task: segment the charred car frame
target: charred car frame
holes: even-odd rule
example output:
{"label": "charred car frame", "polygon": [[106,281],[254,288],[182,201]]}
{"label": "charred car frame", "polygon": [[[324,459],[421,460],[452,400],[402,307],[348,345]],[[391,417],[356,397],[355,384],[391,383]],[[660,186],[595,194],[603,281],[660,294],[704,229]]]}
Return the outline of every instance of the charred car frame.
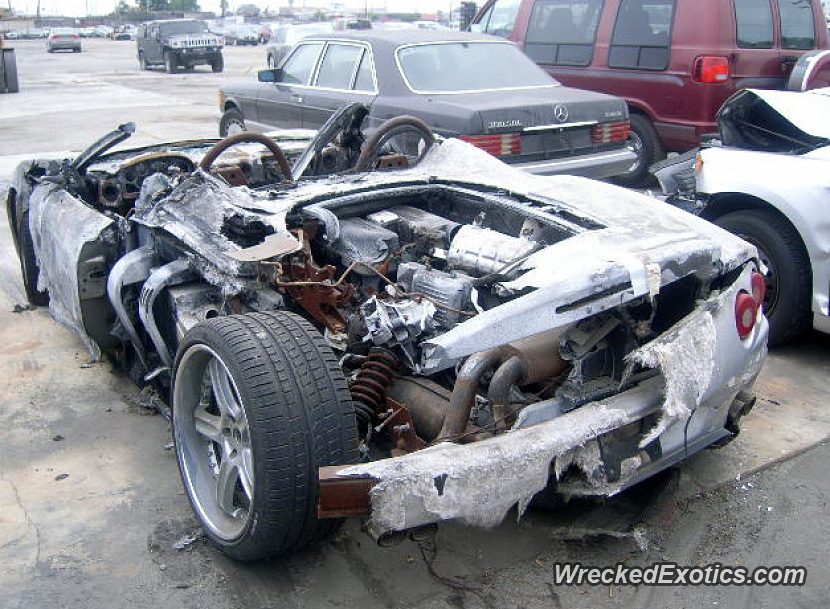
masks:
{"label": "charred car frame", "polygon": [[[420,121],[399,117],[364,141],[359,128],[366,111],[355,106],[334,117],[311,144],[284,155],[275,139],[253,134],[107,153],[132,130],[115,130],[73,161],[23,163],[9,194],[8,208],[29,297],[79,334],[95,357],[104,354],[141,385],[155,387],[172,405],[173,431],[184,487],[213,544],[237,559],[255,559],[296,550],[327,536],[343,516],[367,515],[371,534],[380,537],[450,518],[492,527],[517,503],[520,511],[542,490],[560,495],[609,496],[705,447],[731,438],[754,400],[749,392],[765,358],[767,326],[760,310],[763,286],[753,246],[700,219],[618,187],[573,177],[540,178],[518,171],[462,141],[435,139]],[[423,140],[420,160],[393,153],[392,136],[414,130]],[[219,153],[243,140],[266,143],[267,153],[241,147],[217,160]]]}

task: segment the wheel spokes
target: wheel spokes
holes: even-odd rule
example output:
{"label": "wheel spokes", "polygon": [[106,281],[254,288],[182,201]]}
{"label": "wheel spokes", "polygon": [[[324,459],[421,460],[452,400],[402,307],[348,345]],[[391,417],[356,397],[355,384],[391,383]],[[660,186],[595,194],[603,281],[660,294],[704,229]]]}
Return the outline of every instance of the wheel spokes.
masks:
{"label": "wheel spokes", "polygon": [[194,423],[196,431],[205,438],[213,442],[220,443],[222,434],[222,426],[221,417],[208,412],[205,405],[200,404],[194,412]]}
{"label": "wheel spokes", "polygon": [[240,419],[241,409],[238,396],[227,371],[221,363],[217,360],[213,358],[208,366],[213,393],[218,407],[221,413],[236,421]]}
{"label": "wheel spokes", "polygon": [[237,484],[239,480],[239,469],[231,459],[225,458],[220,465],[216,483],[216,500],[220,509],[233,517],[237,517],[237,506],[235,506],[235,499]]}

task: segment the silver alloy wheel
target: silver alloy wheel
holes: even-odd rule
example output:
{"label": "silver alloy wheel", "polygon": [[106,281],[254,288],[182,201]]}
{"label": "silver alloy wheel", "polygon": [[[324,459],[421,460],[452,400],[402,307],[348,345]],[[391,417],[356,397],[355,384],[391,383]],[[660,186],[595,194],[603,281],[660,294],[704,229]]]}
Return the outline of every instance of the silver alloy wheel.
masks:
{"label": "silver alloy wheel", "polygon": [[226,130],[225,137],[234,135],[243,132],[247,131],[245,127],[244,123],[237,120],[231,120],[227,121],[227,126]]}
{"label": "silver alloy wheel", "polygon": [[642,163],[641,155],[643,154],[643,143],[639,134],[631,130],[626,144],[627,148],[633,152],[636,156],[636,158],[626,172],[631,173],[638,171]]}
{"label": "silver alloy wheel", "polygon": [[213,534],[225,541],[233,541],[243,534],[250,518],[255,489],[253,451],[246,413],[235,382],[226,364],[216,352],[202,344],[194,344],[182,357],[178,366],[174,386],[173,407],[175,442],[185,485],[200,519]]}

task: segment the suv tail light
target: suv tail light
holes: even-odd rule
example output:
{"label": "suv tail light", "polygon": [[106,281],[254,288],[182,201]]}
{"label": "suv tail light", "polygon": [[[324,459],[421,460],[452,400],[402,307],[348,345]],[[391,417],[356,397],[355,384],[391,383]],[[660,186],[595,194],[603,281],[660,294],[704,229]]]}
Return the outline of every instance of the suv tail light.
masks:
{"label": "suv tail light", "polygon": [[495,156],[502,156],[517,155],[521,153],[521,133],[504,133],[506,134],[482,135],[462,135],[458,138],[469,143]]}
{"label": "suv tail light", "polygon": [[756,271],[751,276],[752,295],[744,290],[740,290],[736,298],[735,308],[736,328],[740,339],[744,340],[751,334],[756,322],[763,303],[766,287],[764,275]]}
{"label": "suv tail light", "polygon": [[693,72],[695,81],[705,83],[716,83],[725,82],[729,79],[730,73],[729,61],[727,57],[715,56],[702,56],[696,58]]}
{"label": "suv tail light", "polygon": [[594,126],[591,131],[591,135],[592,143],[597,144],[605,144],[617,142],[623,142],[627,140],[630,132],[630,121],[624,121],[622,122],[603,123]]}

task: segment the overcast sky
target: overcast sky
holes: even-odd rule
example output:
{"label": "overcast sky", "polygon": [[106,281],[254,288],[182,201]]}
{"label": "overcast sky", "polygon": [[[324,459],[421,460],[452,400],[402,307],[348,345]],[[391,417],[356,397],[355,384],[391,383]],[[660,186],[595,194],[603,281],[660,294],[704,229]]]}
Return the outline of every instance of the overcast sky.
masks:
{"label": "overcast sky", "polygon": [[[458,5],[460,0],[453,1],[447,0],[340,0],[340,4],[344,5],[347,9],[362,10],[367,3],[370,10],[387,8],[389,12],[416,12],[433,13],[439,10],[446,12]],[[45,15],[62,15],[81,16],[87,14],[104,14],[112,12],[118,0],[41,0],[41,13]],[[288,0],[228,0],[232,9],[249,2],[276,12],[281,6],[288,6]],[[38,0],[11,0],[11,6],[15,11],[35,14]],[[295,8],[310,7],[326,7],[334,3],[330,0],[294,0]],[[198,0],[200,7],[207,11],[219,11],[219,0]],[[10,0],[0,0],[0,6],[8,6]],[[135,0],[128,0],[128,4],[135,4]]]}

